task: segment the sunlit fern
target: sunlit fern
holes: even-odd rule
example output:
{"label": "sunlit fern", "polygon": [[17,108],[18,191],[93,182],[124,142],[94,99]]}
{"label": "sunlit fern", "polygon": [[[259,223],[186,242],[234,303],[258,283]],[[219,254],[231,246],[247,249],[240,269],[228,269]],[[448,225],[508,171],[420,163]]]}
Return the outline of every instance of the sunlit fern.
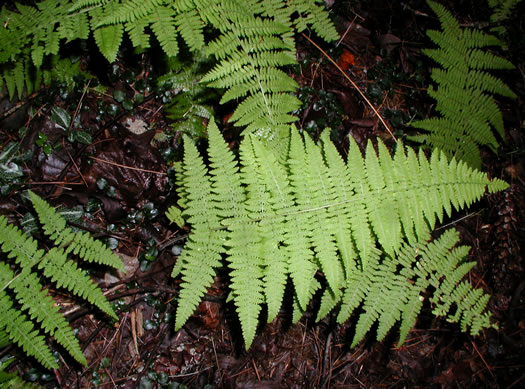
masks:
{"label": "sunlit fern", "polygon": [[[307,135],[303,140],[296,130],[289,130],[287,155],[278,159],[272,149],[253,135],[246,137],[239,150],[239,163],[223,140],[213,120],[209,124],[208,168],[189,137],[184,141],[184,160],[177,168],[181,213],[173,206],[168,213],[171,220],[180,223],[183,217],[192,227],[192,232],[173,272],[173,276],[183,275],[176,318],[176,329],[181,328],[196,308],[225,258],[230,271],[230,296],[236,307],[246,346],[252,344],[263,304],[267,307],[268,320],[273,320],[280,310],[288,278],[294,286],[294,318],[298,320],[317,290],[324,288],[318,320],[339,305],[338,321],[344,322],[361,303],[365,312],[359,316],[354,344],[362,338],[375,321],[379,322],[378,338],[382,338],[397,321],[401,320],[401,342],[415,321],[424,291],[430,286],[436,289],[433,299],[437,315],[448,316],[452,302],[457,306],[456,316],[450,317],[475,334],[482,328],[491,326],[488,314],[483,313],[488,298],[468,284],[458,282],[473,264],[463,262],[468,249],[454,247],[458,240],[457,232],[447,232],[436,243],[429,243],[429,232],[443,217],[476,201],[488,190],[493,192],[505,189],[508,184],[497,179],[490,181],[485,174],[474,170],[464,163],[448,159],[443,153],[434,152],[429,161],[422,152],[416,155],[412,149],[399,146],[393,158],[382,143],[378,142],[378,152],[369,144],[364,158],[352,139],[346,165],[325,132],[317,146]],[[474,296],[462,305],[465,295]],[[323,283],[315,276],[321,274]]]}

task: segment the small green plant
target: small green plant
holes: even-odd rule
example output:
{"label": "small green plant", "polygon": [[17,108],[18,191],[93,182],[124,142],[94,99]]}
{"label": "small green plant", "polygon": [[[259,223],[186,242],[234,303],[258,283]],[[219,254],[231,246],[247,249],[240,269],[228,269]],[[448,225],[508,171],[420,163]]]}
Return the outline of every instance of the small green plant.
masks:
{"label": "small green plant", "polygon": [[[463,162],[449,161],[443,153],[434,152],[429,161],[422,152],[417,156],[412,149],[399,145],[393,159],[382,142],[378,142],[378,154],[370,143],[363,158],[356,143],[352,139],[346,165],[342,160],[325,130],[318,146],[306,134],[303,141],[295,128],[289,131],[287,146],[277,151],[253,135],[245,138],[239,150],[239,163],[227,146],[214,122],[210,120],[208,156],[211,165],[207,168],[196,147],[187,136],[184,142],[184,160],[177,168],[181,212],[173,206],[166,215],[181,226],[185,220],[192,225],[192,231],[172,275],[182,275],[175,327],[180,329],[196,308],[225,256],[230,272],[230,297],[236,307],[246,347],[250,346],[254,338],[262,306],[266,305],[269,322],[279,313],[288,277],[294,285],[294,320],[298,320],[317,290],[323,289],[318,321],[339,305],[338,322],[345,322],[362,303],[363,310],[357,323],[354,345],[362,339],[377,320],[379,324],[377,337],[381,340],[396,322],[401,321],[401,344],[414,323],[422,305],[423,292],[430,287],[435,290],[432,297],[435,315],[444,316],[474,333],[491,326],[489,314],[484,312],[489,296],[461,280],[474,263],[464,261],[469,248],[455,247],[460,237],[452,230],[430,243],[430,232],[445,215],[469,205],[483,195],[486,188],[490,192],[504,190],[508,185],[500,180],[489,181],[485,174],[473,170]],[[316,279],[322,273],[324,282]]]}
{"label": "small green plant", "polygon": [[28,159],[29,155],[17,156],[19,148],[18,142],[9,142],[0,153],[0,193],[5,194],[11,191],[16,184],[19,183],[24,174],[22,163]]}
{"label": "small green plant", "polygon": [[29,192],[29,196],[42,226],[42,230],[55,245],[47,251],[39,247],[37,241],[27,236],[16,227],[9,224],[5,216],[0,216],[0,239],[1,251],[7,256],[0,263],[0,337],[11,343],[16,343],[29,355],[34,357],[46,368],[58,368],[57,363],[46,343],[44,333],[52,337],[71,354],[74,359],[84,365],[88,364],[69,324],[60,312],[59,308],[40,279],[45,279],[49,283],[93,304],[113,319],[117,318],[111,306],[97,285],[92,282],[70,257],[76,257],[88,262],[103,264],[124,271],[121,259],[99,241],[95,241],[88,233],[74,232],[66,226],[66,220],[34,192]]}

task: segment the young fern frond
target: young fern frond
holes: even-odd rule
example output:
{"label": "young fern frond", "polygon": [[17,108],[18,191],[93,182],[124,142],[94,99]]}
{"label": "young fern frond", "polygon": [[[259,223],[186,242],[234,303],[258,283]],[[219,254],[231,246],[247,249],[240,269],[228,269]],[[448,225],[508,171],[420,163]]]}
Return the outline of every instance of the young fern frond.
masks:
{"label": "young fern frond", "polygon": [[[399,146],[393,158],[382,143],[378,141],[378,153],[370,143],[363,158],[356,143],[351,141],[348,162],[344,163],[325,133],[317,146],[308,136],[303,140],[294,129],[289,132],[289,145],[287,158],[278,158],[266,144],[253,135],[246,137],[239,150],[240,170],[214,123],[210,121],[208,150],[210,164],[207,169],[190,139],[185,138],[185,157],[178,174],[182,212],[193,229],[179,262],[183,281],[177,314],[177,328],[181,327],[194,310],[205,290],[210,284],[223,254],[230,269],[231,295],[236,306],[246,346],[253,341],[262,304],[267,304],[270,321],[275,317],[281,306],[286,281],[290,276],[294,289],[294,319],[305,309],[320,284],[313,276],[321,273],[326,281],[318,320],[337,306],[341,306],[338,321],[345,321],[361,303],[364,310],[358,321],[354,343],[358,342],[375,322],[379,322],[378,337],[383,338],[395,323],[401,321],[401,341],[405,338],[421,307],[416,301],[429,286],[444,290],[445,298],[436,290],[436,301],[453,301],[467,297],[458,314],[448,319],[464,322],[463,328],[471,327],[473,333],[489,326],[488,315],[481,314],[485,307],[479,293],[459,284],[469,267],[460,263],[466,252],[453,248],[458,238],[447,233],[436,243],[428,243],[429,233],[443,217],[478,200],[485,192],[504,190],[508,185],[500,180],[489,181],[486,174],[474,170],[464,163],[447,159],[443,153],[433,152],[429,161],[421,151],[417,156],[412,149]],[[449,306],[444,306],[435,314],[447,315]],[[197,267],[201,278],[195,283]]]}
{"label": "young fern frond", "polygon": [[[6,334],[10,340],[23,348],[26,353],[35,357],[45,368],[58,368],[56,363],[38,328],[51,336],[70,353],[73,358],[83,365],[88,365],[71,328],[40,281],[41,276],[46,277],[56,287],[62,287],[72,294],[86,300],[113,318],[117,318],[111,306],[97,285],[93,283],[73,261],[67,259],[67,254],[71,252],[86,260],[109,265],[119,269],[124,270],[120,259],[108,249],[86,234],[74,233],[67,227],[64,219],[42,199],[32,192],[28,193],[44,230],[58,245],[67,245],[68,249],[53,247],[46,252],[39,248],[35,240],[23,234],[17,227],[8,224],[6,217],[0,216],[0,239],[1,251],[13,259],[11,267],[8,263],[0,262],[0,308],[2,312],[0,322],[0,334]],[[5,293],[10,289],[13,293]]]}
{"label": "young fern frond", "polygon": [[443,31],[428,31],[427,35],[440,48],[423,50],[423,52],[443,67],[433,69],[431,76],[438,88],[429,87],[428,94],[437,101],[436,111],[440,114],[440,118],[432,118],[414,122],[412,126],[425,130],[424,134],[414,136],[409,139],[443,150],[448,156],[454,156],[476,168],[481,166],[479,146],[487,146],[496,152],[500,144],[493,133],[494,129],[503,140],[505,138],[502,115],[492,95],[496,94],[512,98],[517,97],[504,82],[490,74],[486,70],[509,69],[515,68],[510,62],[482,49],[489,46],[499,46],[503,43],[496,38],[472,29],[461,29],[457,20],[442,5],[430,0],[429,4],[440,20]]}

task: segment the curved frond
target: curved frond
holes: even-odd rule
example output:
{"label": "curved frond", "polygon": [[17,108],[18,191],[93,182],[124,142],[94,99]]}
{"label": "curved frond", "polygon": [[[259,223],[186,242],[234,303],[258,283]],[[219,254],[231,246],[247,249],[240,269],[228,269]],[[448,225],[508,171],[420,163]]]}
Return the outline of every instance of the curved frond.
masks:
{"label": "curved frond", "polygon": [[7,333],[11,341],[17,344],[29,355],[35,357],[37,361],[47,368],[52,369],[58,368],[58,364],[46,344],[44,337],[35,330],[32,322],[17,309],[14,308],[11,299],[4,291],[0,291],[0,329]]}
{"label": "curved frond", "polygon": [[[27,309],[30,318],[38,323],[45,332],[54,337],[56,341],[60,344],[82,365],[87,366],[87,362],[69,324],[61,314],[53,299],[43,289],[35,273],[31,273],[24,277],[17,277],[10,283],[9,287],[14,290],[17,300],[22,306],[22,310]],[[4,266],[0,271],[4,272],[6,270]]]}

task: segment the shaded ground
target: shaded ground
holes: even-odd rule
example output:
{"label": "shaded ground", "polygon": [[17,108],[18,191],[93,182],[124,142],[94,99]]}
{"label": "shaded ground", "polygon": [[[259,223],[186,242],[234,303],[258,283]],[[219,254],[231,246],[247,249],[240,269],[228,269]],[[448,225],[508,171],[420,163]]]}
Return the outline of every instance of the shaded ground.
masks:
{"label": "shaded ground", "polygon": [[[262,325],[250,350],[244,351],[233,307],[226,303],[225,277],[220,274],[192,319],[176,334],[173,330],[173,317],[178,286],[169,276],[188,231],[180,230],[169,224],[162,213],[175,199],[168,162],[177,158],[179,133],[151,142],[153,136],[170,128],[163,109],[167,93],[149,85],[150,60],[145,58],[138,69],[129,70],[125,59],[107,73],[111,87],[102,95],[83,89],[66,95],[58,93],[31,101],[36,113],[29,117],[9,118],[13,127],[20,123],[28,127],[26,134],[2,130],[0,137],[2,147],[14,139],[21,143],[21,152],[31,149],[34,157],[24,162],[25,174],[17,189],[0,199],[0,212],[17,223],[28,210],[19,190],[32,188],[55,205],[83,211],[74,223],[116,247],[128,269],[127,275],[113,275],[93,270],[93,275],[119,310],[119,321],[112,326],[90,312],[73,308],[65,297],[61,306],[76,329],[90,366],[83,370],[69,360],[60,359],[61,368],[51,374],[29,369],[36,364],[23,358],[16,368],[28,378],[39,379],[49,387],[76,388],[147,388],[206,387],[242,388],[469,387],[517,388],[525,386],[525,286],[523,252],[525,216],[524,141],[522,122],[524,87],[523,66],[508,76],[514,91],[521,97],[518,102],[502,101],[508,136],[499,156],[484,152],[485,168],[491,176],[505,179],[512,185],[506,192],[489,196],[473,208],[445,222],[459,229],[463,243],[472,246],[471,258],[479,264],[469,273],[470,281],[493,295],[489,304],[500,329],[484,331],[477,339],[461,333],[459,327],[434,318],[426,305],[403,347],[395,348],[397,336],[394,330],[383,343],[374,341],[374,331],[357,348],[349,349],[354,322],[338,325],[332,315],[315,325],[315,307],[296,325],[291,326],[286,305],[275,323]],[[341,2],[336,9],[338,28],[344,37],[338,46],[326,49],[390,122],[398,138],[404,136],[409,121],[432,111],[423,89],[428,70],[419,49],[430,42],[424,39],[424,30],[439,27],[423,5],[413,0],[408,8],[371,1],[364,4]],[[301,127],[315,136],[326,124],[333,128],[332,137],[343,153],[350,135],[361,145],[378,136],[389,142],[391,138],[369,107],[341,75],[305,38],[298,38],[300,66],[294,76],[300,84],[304,105],[298,116]],[[57,106],[80,118],[79,128],[89,130],[93,138],[86,144],[66,139],[50,115],[50,106]],[[465,23],[486,18],[483,10],[468,2],[451,8]],[[235,144],[238,132],[226,124],[225,136]],[[128,126],[139,130],[143,123],[152,130],[138,135],[129,131]],[[59,150],[46,154],[45,145],[63,145]],[[511,46],[511,59],[520,61],[517,47]],[[129,99],[134,109],[124,106]],[[226,120],[228,108],[222,108]]]}

